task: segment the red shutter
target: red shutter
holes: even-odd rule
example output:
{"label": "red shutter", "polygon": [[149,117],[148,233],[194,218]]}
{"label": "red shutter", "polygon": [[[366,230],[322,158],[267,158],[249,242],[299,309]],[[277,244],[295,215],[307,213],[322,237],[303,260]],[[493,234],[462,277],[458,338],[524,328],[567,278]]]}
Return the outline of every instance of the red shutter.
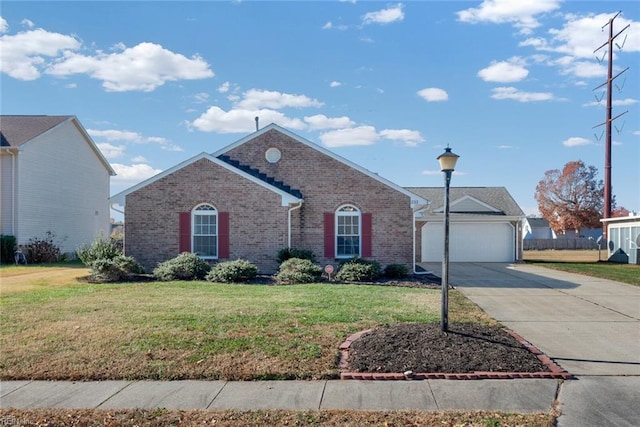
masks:
{"label": "red shutter", "polygon": [[363,213],[361,218],[362,226],[362,257],[367,258],[372,256],[372,213]]}
{"label": "red shutter", "polygon": [[191,212],[179,212],[179,252],[191,252]]}
{"label": "red shutter", "polygon": [[333,258],[335,255],[335,221],[333,213],[324,213],[324,256],[327,258]]}
{"label": "red shutter", "polygon": [[226,259],[230,257],[230,249],[229,216],[229,212],[218,212],[218,259]]}

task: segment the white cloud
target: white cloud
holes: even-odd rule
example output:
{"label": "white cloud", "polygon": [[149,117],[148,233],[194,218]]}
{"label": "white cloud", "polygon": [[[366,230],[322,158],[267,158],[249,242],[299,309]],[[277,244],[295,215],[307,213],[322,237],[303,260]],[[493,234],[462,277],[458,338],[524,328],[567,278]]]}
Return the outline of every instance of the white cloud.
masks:
{"label": "white cloud", "polygon": [[46,64],[46,58],[57,57],[64,51],[79,49],[81,45],[77,39],[71,36],[46,31],[42,29],[31,30],[13,35],[6,35],[0,36],[0,51],[2,51],[2,61],[0,61],[0,71],[16,79],[27,81],[38,79],[41,74],[41,70]]}
{"label": "white cloud", "polygon": [[112,167],[118,175],[111,177],[111,182],[115,184],[123,184],[134,185],[163,171],[162,170],[153,168],[147,164],[135,163],[137,164],[127,165],[116,163],[111,163]]}
{"label": "white cloud", "polygon": [[364,15],[363,20],[363,24],[385,24],[402,21],[404,19],[403,4],[399,3],[388,8],[373,12],[370,12]]}
{"label": "white cloud", "polygon": [[[612,101],[612,105],[615,106],[626,106],[635,104],[639,102],[637,99],[630,98],[627,98],[623,99],[613,99]],[[606,106],[606,100],[603,98],[600,102],[596,101],[584,104],[582,105],[585,106],[599,106],[601,107]],[[603,92],[603,96],[605,94],[604,90]]]}
{"label": "white cloud", "polygon": [[210,96],[208,93],[204,92],[199,92],[201,93],[196,93],[194,96],[195,101],[198,103],[205,103],[209,101]]}
{"label": "white cloud", "polygon": [[337,81],[333,81],[330,83],[330,87],[335,88],[333,87],[338,87],[342,85],[343,84]]}
{"label": "white cloud", "polygon": [[488,82],[509,83],[521,81],[528,76],[529,72],[525,67],[524,61],[517,56],[506,61],[501,61],[499,62],[493,61],[490,66],[480,70],[477,74],[481,79]]}
{"label": "white cloud", "polygon": [[99,51],[93,56],[86,56],[69,51],[65,52],[63,58],[48,67],[46,73],[57,76],[66,76],[76,74],[86,74],[95,79],[101,80],[105,90],[114,92],[135,91],[151,92],[169,81],[203,79],[215,76],[207,62],[197,55],[190,58],[170,51],[157,44],[145,42],[130,48],[118,46],[122,51],[109,54]]}
{"label": "white cloud", "polygon": [[441,175],[444,173],[440,170],[423,170],[421,174],[424,175],[432,176],[435,175]]}
{"label": "white cloud", "polygon": [[229,133],[243,133],[255,131],[255,116],[259,117],[261,127],[267,124],[274,123],[292,129],[304,129],[305,125],[301,120],[288,117],[282,113],[274,110],[267,109],[253,110],[238,108],[226,111],[217,106],[212,106],[203,114],[188,125],[198,130],[206,132]]}
{"label": "white cloud", "polygon": [[132,162],[137,163],[148,163],[148,159],[147,159],[143,156],[137,156],[133,158],[132,157]]}
{"label": "white cloud", "polygon": [[110,159],[118,158],[123,156],[126,149],[124,145],[114,145],[107,143],[96,143],[97,146],[105,157],[105,158]]}
{"label": "white cloud", "polygon": [[220,93],[226,93],[229,91],[231,83],[228,80],[218,87],[217,91]]}
{"label": "white cloud", "polygon": [[352,120],[345,116],[334,118],[330,118],[321,113],[317,115],[304,117],[304,121],[308,124],[310,130],[333,129],[347,128],[351,127],[356,124]]}
{"label": "white cloud", "polygon": [[492,92],[491,98],[499,100],[508,99],[515,100],[521,102],[529,102],[553,100],[554,98],[553,93],[543,92],[526,92],[520,91],[513,87],[499,87],[493,89]]}
{"label": "white cloud", "polygon": [[251,89],[244,93],[244,97],[236,106],[242,109],[257,109],[262,108],[277,109],[287,107],[301,108],[310,107],[320,107],[325,104],[304,95],[299,95],[256,89]]}
{"label": "white cloud", "polygon": [[0,33],[4,33],[8,31],[9,27],[8,23],[4,18],[0,16]]}
{"label": "white cloud", "polygon": [[470,23],[478,23],[487,22],[500,24],[501,23],[509,23],[520,29],[521,32],[525,34],[529,33],[540,25],[536,18],[537,15],[548,13],[560,8],[561,0],[555,0],[518,1],[508,0],[484,0],[479,7],[467,9],[457,12],[459,21]]}
{"label": "white cloud", "polygon": [[119,141],[130,142],[138,144],[145,144],[150,143],[159,145],[162,150],[176,152],[184,151],[180,146],[173,144],[167,139],[163,137],[152,136],[148,137],[142,135],[136,132],[111,129],[107,130],[103,130],[87,129],[87,132],[94,138],[103,138],[108,141]]}
{"label": "white cloud", "polygon": [[372,145],[380,138],[373,126],[360,126],[358,127],[345,129],[341,129],[324,133],[319,136],[319,138],[324,145],[328,147],[362,146]]}
{"label": "white cloud", "polygon": [[588,139],[580,137],[571,137],[561,143],[567,147],[573,147],[589,145],[593,145],[592,141]]}
{"label": "white cloud", "polygon": [[31,20],[27,19],[23,19],[21,22],[22,25],[30,29],[34,28],[35,26],[35,25]]}
{"label": "white cloud", "polygon": [[394,130],[390,129],[386,129],[379,132],[380,136],[386,139],[403,142],[405,146],[413,147],[425,141],[425,140],[419,131],[404,129]]}
{"label": "white cloud", "polygon": [[442,89],[436,88],[426,88],[417,92],[418,95],[424,99],[429,102],[433,102],[444,101],[448,100],[448,95],[446,91]]}

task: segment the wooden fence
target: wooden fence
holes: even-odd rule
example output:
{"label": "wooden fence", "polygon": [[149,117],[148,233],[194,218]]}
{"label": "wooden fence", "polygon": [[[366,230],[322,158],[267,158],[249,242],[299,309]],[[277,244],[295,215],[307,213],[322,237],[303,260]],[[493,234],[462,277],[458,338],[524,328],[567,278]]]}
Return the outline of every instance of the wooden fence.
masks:
{"label": "wooden fence", "polygon": [[554,249],[558,250],[567,249],[579,250],[598,249],[598,245],[596,240],[585,238],[563,238],[559,239],[523,239],[523,250],[543,250]]}

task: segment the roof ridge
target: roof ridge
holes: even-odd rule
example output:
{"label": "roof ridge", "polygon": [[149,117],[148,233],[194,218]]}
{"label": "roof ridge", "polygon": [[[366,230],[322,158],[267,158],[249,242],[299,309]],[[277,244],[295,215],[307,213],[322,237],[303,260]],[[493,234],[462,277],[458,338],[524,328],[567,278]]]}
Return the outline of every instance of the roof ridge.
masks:
{"label": "roof ridge", "polygon": [[251,166],[243,164],[237,160],[233,159],[229,156],[225,154],[220,154],[217,158],[234,167],[241,170],[262,181],[294,196],[301,199],[303,198],[302,194],[300,190],[291,188],[292,187],[266,174],[258,169]]}

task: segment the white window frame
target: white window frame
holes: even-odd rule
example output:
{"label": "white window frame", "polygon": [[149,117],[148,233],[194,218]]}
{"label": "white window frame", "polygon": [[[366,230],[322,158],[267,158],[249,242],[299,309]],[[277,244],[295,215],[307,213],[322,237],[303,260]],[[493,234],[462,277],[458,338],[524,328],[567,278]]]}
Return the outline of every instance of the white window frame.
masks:
{"label": "white window frame", "polygon": [[[347,259],[361,256],[362,250],[362,212],[355,206],[350,204],[346,204],[339,207],[336,211],[334,216],[335,218],[335,257],[338,259]],[[358,241],[358,254],[340,254],[338,241],[340,237],[357,237]],[[357,234],[340,234],[340,229],[339,218],[343,218],[346,217],[351,217],[349,218],[357,217]]]}
{"label": "white window frame", "polygon": [[[219,247],[219,226],[218,221],[219,217],[217,209],[211,204],[204,203],[197,206],[191,211],[191,251],[203,259],[218,259]],[[202,255],[196,251],[196,242],[195,244],[196,237],[201,237],[213,237],[215,240],[215,254],[211,255]],[[200,234],[196,234],[196,217],[203,217],[205,216],[214,216],[216,221],[212,224],[215,226],[215,233],[209,234],[202,233]]]}

